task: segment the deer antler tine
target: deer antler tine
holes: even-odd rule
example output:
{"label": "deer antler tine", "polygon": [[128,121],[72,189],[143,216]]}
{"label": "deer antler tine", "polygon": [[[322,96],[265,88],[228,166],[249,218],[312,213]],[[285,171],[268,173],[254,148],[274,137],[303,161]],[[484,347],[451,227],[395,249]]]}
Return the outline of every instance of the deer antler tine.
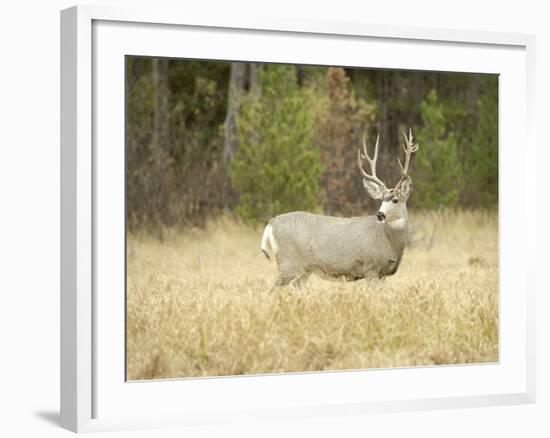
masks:
{"label": "deer antler tine", "polygon": [[364,132],[363,137],[363,155],[365,159],[369,159],[368,150],[367,152],[366,137],[366,132]]}
{"label": "deer antler tine", "polygon": [[[379,133],[376,140],[375,149],[373,157],[372,159],[368,153],[366,141],[366,132],[364,132],[362,144],[363,148],[362,153],[360,147],[358,150],[357,162],[361,173],[365,179],[369,180],[376,183],[382,187],[386,189],[384,182],[379,179],[376,174],[376,162],[378,157],[379,139]],[[369,165],[372,174],[368,174],[364,169],[362,160],[365,159],[369,164]]]}
{"label": "deer antler tine", "polygon": [[413,140],[412,130],[413,129],[409,128],[409,136],[404,131],[403,134],[405,142],[402,146],[405,153],[405,162],[403,166],[399,159],[399,165],[400,165],[403,176],[407,176],[411,157],[413,153],[415,153],[418,149],[418,144],[415,144]]}
{"label": "deer antler tine", "polygon": [[358,149],[357,162],[359,169],[363,176],[368,177],[362,166],[362,155],[360,149]]}
{"label": "deer antler tine", "polygon": [[403,166],[399,158],[400,157],[397,157],[397,161],[400,168],[403,173],[404,168],[403,170]]}

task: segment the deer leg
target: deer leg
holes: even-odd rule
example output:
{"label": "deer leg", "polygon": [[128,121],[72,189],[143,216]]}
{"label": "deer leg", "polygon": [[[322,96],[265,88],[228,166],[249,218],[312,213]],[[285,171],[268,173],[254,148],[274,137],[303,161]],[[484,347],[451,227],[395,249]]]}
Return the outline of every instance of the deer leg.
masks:
{"label": "deer leg", "polygon": [[273,291],[277,288],[291,284],[295,285],[305,273],[305,267],[294,262],[299,256],[290,250],[290,251],[276,253],[276,259],[278,271],[278,276],[274,284],[268,292],[269,293]]}
{"label": "deer leg", "polygon": [[306,283],[311,274],[311,272],[304,272],[303,274],[294,280],[293,285],[294,286],[299,289],[301,289]]}
{"label": "deer leg", "polygon": [[268,290],[268,294],[272,292],[276,289],[287,285],[291,283],[291,281],[295,278],[291,277],[283,276],[279,274],[279,275],[276,280],[272,287]]}
{"label": "deer leg", "polygon": [[383,277],[392,275],[396,273],[400,263],[401,262],[401,258],[395,259],[391,258],[388,262],[381,270],[379,273],[379,278],[383,278]]}
{"label": "deer leg", "polygon": [[289,268],[288,266],[282,266],[284,267],[279,266],[279,273],[275,283],[269,291],[272,292],[276,288],[288,285],[292,283],[293,285],[304,275],[304,271],[302,269],[298,269],[294,267]]}

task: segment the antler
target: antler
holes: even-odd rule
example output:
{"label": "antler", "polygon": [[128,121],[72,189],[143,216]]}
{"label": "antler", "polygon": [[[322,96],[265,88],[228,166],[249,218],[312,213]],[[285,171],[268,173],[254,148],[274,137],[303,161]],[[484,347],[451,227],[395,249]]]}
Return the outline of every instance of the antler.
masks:
{"label": "antler", "polygon": [[[376,172],[376,163],[378,155],[379,139],[379,133],[377,136],[374,154],[373,158],[370,157],[367,151],[366,138],[366,131],[363,136],[363,154],[359,148],[358,152],[357,163],[360,171],[364,178],[376,183],[386,189],[384,182],[377,177]],[[363,159],[366,159],[369,164],[371,171],[372,175],[370,175],[364,170],[363,165]]]}
{"label": "antler", "polygon": [[399,158],[397,158],[398,163],[401,169],[403,176],[408,176],[408,172],[410,161],[411,155],[417,151],[419,146],[415,143],[413,143],[412,129],[409,129],[409,134],[408,138],[405,132],[403,132],[404,139],[405,137],[405,142],[402,146],[405,152],[405,165],[403,166]]}

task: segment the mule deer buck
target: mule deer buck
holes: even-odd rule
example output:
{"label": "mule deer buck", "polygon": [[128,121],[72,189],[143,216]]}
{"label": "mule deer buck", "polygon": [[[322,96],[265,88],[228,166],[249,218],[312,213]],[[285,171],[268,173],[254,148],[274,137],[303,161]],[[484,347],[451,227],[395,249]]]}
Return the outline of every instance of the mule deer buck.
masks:
{"label": "mule deer buck", "polygon": [[[381,278],[395,274],[399,267],[408,238],[408,220],[406,203],[412,191],[412,182],[408,173],[411,157],[418,149],[418,144],[414,144],[411,129],[408,136],[404,133],[405,140],[403,147],[405,154],[404,164],[397,158],[401,171],[401,176],[394,188],[388,189],[385,184],[376,174],[376,164],[378,156],[379,134],[377,137],[373,157],[367,153],[366,136],[363,136],[363,151],[358,150],[357,162],[366,191],[373,199],[380,200],[381,204],[377,214],[372,216],[344,218],[321,215],[304,212],[293,212],[279,215],[271,219],[264,231],[261,243],[261,250],[269,260],[268,245],[270,246],[278,265],[278,277],[270,291],[279,286],[290,284],[301,286],[313,272],[323,278],[347,281],[354,281],[366,278]],[[370,175],[363,167],[363,160],[367,161],[370,167]]]}

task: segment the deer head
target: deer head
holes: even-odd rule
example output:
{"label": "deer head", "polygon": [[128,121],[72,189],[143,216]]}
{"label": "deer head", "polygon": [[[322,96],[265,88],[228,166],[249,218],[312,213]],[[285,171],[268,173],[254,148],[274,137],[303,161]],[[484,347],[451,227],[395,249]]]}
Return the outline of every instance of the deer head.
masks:
{"label": "deer head", "polygon": [[[405,161],[404,166],[398,157],[397,160],[401,170],[401,176],[394,188],[388,189],[383,181],[376,176],[376,164],[378,156],[379,139],[379,135],[377,136],[373,158],[368,154],[366,142],[366,133],[363,137],[363,150],[358,150],[358,154],[357,161],[359,169],[363,177],[363,184],[368,194],[374,199],[382,201],[379,209],[376,215],[379,222],[387,222],[391,224],[400,225],[400,220],[406,220],[407,216],[406,203],[412,191],[412,180],[408,174],[411,156],[418,150],[418,145],[413,142],[412,130],[409,130],[409,136],[403,133],[405,141],[403,145],[403,149],[405,153]],[[363,160],[367,161],[369,165],[371,173],[367,173],[363,167]]]}

